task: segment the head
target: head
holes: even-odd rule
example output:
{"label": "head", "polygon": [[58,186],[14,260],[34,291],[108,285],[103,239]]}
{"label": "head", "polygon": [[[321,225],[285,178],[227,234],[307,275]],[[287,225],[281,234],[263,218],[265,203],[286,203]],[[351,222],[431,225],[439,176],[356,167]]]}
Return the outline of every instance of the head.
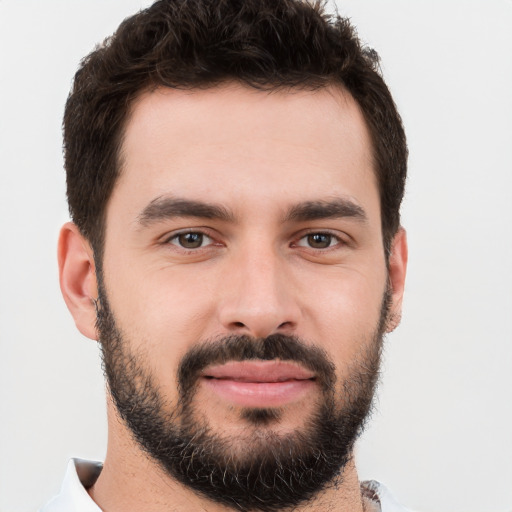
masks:
{"label": "head", "polygon": [[264,91],[294,89],[315,90],[333,86],[348,92],[361,110],[371,137],[372,155],[379,190],[384,248],[388,254],[392,240],[400,225],[400,205],[403,197],[407,165],[407,147],[401,120],[390,93],[379,72],[378,55],[374,50],[362,47],[349,20],[325,14],[322,1],[311,2],[291,0],[209,1],[164,1],[156,1],[151,7],[124,21],[115,33],[83,60],[67,102],[64,119],[64,142],[68,200],[71,217],[84,236],[93,245],[100,266],[105,224],[105,210],[122,168],[122,146],[125,129],[135,101],[145,92],[161,87],[183,90],[209,89],[230,81]]}
{"label": "head", "polygon": [[80,331],[101,343],[110,395],[110,406],[141,451],[147,454],[172,477],[212,500],[243,509],[278,510],[301,503],[340,479],[368,413],[377,379],[383,334],[393,329],[400,312],[406,261],[406,238],[398,223],[406,169],[406,146],[400,119],[388,90],[378,72],[375,53],[362,49],[347,20],[325,16],[320,5],[296,1],[161,1],[122,23],[116,34],[83,61],[65,109],[64,132],[69,205],[74,224],[64,227],[60,243],[61,287]]}

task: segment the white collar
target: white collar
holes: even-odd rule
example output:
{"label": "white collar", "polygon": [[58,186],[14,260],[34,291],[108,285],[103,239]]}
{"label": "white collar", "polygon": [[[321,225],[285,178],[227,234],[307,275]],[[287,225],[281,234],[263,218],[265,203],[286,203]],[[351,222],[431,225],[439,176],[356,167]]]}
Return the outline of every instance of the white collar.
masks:
{"label": "white collar", "polygon": [[374,480],[361,482],[361,487],[365,496],[377,502],[380,506],[381,512],[412,512],[411,510],[406,508],[399,504],[388,489],[382,484]]}
{"label": "white collar", "polygon": [[43,507],[38,512],[101,512],[101,510],[88,494],[86,487],[90,487],[95,481],[99,475],[102,469],[102,463],[93,461],[88,461],[80,459],[71,459],[68,464],[66,474],[59,494]]}

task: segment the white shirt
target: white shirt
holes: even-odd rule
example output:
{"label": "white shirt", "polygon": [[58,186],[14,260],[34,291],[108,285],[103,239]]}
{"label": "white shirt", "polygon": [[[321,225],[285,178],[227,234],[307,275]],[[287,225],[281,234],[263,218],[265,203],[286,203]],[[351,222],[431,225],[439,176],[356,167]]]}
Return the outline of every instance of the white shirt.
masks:
{"label": "white shirt", "polygon": [[[41,512],[101,512],[101,510],[89,495],[86,489],[94,484],[100,473],[103,465],[99,462],[87,461],[79,459],[71,459],[68,464],[67,470],[60,493],[38,511]],[[371,499],[379,501],[381,512],[412,512],[397,503],[385,486],[375,481],[367,481],[362,483],[363,493]]]}

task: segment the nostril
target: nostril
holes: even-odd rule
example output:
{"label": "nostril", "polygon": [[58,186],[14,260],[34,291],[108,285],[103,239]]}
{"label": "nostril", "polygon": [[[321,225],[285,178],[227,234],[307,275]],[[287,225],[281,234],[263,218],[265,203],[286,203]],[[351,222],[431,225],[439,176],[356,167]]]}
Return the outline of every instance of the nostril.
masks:
{"label": "nostril", "polygon": [[284,315],[280,318],[276,318],[276,314],[264,312],[256,312],[250,311],[245,313],[245,319],[243,314],[234,315],[226,315],[224,323],[221,317],[221,323],[226,330],[232,334],[240,334],[249,335],[258,338],[263,338],[270,335],[279,333],[284,334],[292,334],[295,330],[297,326],[296,322],[292,320],[288,320],[282,321]]}

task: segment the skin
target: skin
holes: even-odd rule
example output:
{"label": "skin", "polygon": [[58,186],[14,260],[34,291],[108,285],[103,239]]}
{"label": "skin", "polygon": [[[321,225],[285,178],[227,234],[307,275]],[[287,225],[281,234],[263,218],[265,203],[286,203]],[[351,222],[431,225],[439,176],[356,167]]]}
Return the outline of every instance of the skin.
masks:
{"label": "skin", "polygon": [[[360,110],[350,95],[335,87],[315,91],[283,91],[268,93],[230,84],[208,90],[190,92],[160,89],[143,94],[134,105],[124,135],[122,172],[107,206],[105,249],[103,265],[105,287],[113,313],[133,352],[144,354],[156,381],[171,404],[177,402],[176,369],[183,355],[201,341],[232,333],[263,337],[274,333],[293,334],[325,350],[336,366],[338,381],[342,381],[352,361],[371,337],[378,321],[383,295],[389,280],[393,297],[386,331],[393,330],[400,316],[407,259],[406,233],[400,228],[394,239],[387,269],[383,248],[379,196],[372,158],[370,137]],[[108,398],[109,443],[104,469],[90,494],[104,511],[130,510],[221,511],[228,509],[199,497],[167,476],[135,443]],[[97,296],[96,272],[91,247],[71,222],[63,226],[58,247],[62,293],[81,333],[96,340],[94,300]],[[220,434],[231,437],[237,450],[243,450],[251,428],[240,416],[238,406],[205,385],[200,385],[195,398],[196,408]],[[230,218],[216,219],[188,216],[171,216],[141,223],[141,215],[152,201],[163,198],[184,199],[219,205],[230,213]],[[356,469],[352,462],[345,467],[342,484],[319,495],[317,500],[296,510],[363,511]],[[306,202],[341,200],[359,206],[365,217],[345,216],[310,220],[286,219],[290,209]],[[314,408],[319,391],[315,385],[282,405],[283,415],[271,429],[284,434],[300,427]],[[181,247],[177,235],[186,230],[205,234],[203,246],[193,250]],[[313,232],[331,235],[329,248],[312,248],[307,236]]]}

